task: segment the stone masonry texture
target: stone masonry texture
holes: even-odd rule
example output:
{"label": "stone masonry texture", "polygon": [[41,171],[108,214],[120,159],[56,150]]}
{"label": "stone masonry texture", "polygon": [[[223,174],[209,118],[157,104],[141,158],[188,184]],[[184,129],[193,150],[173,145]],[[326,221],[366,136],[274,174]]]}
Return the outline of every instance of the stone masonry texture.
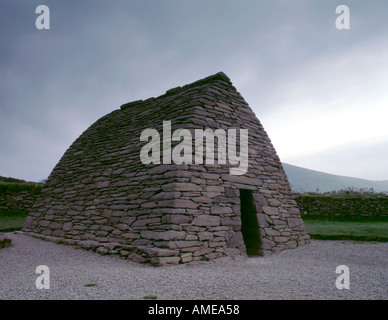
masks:
{"label": "stone masonry texture", "polygon": [[[198,260],[208,260],[224,257],[243,258],[247,255],[242,232],[240,189],[251,190],[252,194],[260,239],[259,255],[302,246],[309,241],[299,210],[291,194],[290,186],[277,154],[260,122],[226,75],[221,72],[190,84],[169,90],[160,97],[136,101],[126,104],[95,122],[70,146],[52,172],[26,220],[23,231],[37,237],[77,246],[104,254],[116,254],[134,261],[161,265],[183,263]],[[143,164],[140,159],[140,150],[148,142],[140,141],[141,132],[147,128],[154,128],[162,135],[162,121],[171,121],[173,133],[178,128],[191,130],[200,129],[248,129],[249,163],[247,172],[243,175],[230,175],[230,163],[198,164]]]}

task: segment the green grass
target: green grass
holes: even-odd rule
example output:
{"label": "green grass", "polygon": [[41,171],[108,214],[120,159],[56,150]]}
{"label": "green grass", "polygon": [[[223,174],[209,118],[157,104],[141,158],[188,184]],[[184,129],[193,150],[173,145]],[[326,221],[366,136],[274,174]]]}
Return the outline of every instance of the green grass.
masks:
{"label": "green grass", "polygon": [[28,214],[28,212],[23,211],[19,212],[1,211],[0,212],[0,232],[9,232],[19,230],[23,227],[26,218]]}
{"label": "green grass", "polygon": [[84,287],[94,287],[98,285],[94,283],[87,283],[89,284],[85,284]]}
{"label": "green grass", "polygon": [[345,240],[368,241],[388,242],[388,220],[384,219],[358,218],[348,219],[341,217],[319,217],[303,216],[303,218],[307,233],[309,234],[312,239],[333,240]]}
{"label": "green grass", "polygon": [[[27,192],[31,195],[36,195],[40,193],[43,188],[43,183],[30,182],[18,179],[2,177],[0,175],[0,194],[5,195],[9,194],[12,195],[16,195],[21,192]],[[15,212],[8,210],[0,210],[0,232],[9,232],[17,230],[20,230],[23,226],[28,213],[27,211],[21,211]]]}
{"label": "green grass", "polygon": [[26,191],[32,194],[39,194],[43,188],[43,184],[31,183],[6,183],[2,181],[0,181],[0,193],[16,193],[24,191]]}

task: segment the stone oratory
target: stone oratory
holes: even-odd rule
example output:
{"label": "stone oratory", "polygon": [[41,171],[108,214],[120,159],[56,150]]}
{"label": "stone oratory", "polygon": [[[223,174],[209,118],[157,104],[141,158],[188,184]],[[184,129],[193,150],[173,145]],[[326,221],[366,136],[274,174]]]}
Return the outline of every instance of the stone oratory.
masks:
{"label": "stone oratory", "polygon": [[[261,255],[305,245],[309,240],[300,212],[292,196],[288,180],[274,148],[259,120],[225,74],[221,72],[196,82],[169,90],[159,97],[127,103],[92,124],[68,149],[50,174],[45,186],[26,219],[23,231],[34,236],[95,251],[102,254],[117,254],[133,261],[158,265],[185,263],[198,260],[209,260],[225,257],[237,259],[253,255]],[[246,149],[246,167],[238,173],[236,158],[240,152],[240,161]],[[199,146],[195,134],[202,131],[210,134],[201,138],[203,146]],[[247,133],[247,142],[241,139],[243,131]],[[213,151],[213,159],[205,157]],[[192,148],[188,142],[192,136]],[[235,142],[235,149],[229,144]]]}

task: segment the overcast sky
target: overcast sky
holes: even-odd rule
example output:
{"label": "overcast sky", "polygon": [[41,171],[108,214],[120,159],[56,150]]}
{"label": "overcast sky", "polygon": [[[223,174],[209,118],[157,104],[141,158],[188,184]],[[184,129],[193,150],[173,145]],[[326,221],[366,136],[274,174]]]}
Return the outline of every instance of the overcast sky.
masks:
{"label": "overcast sky", "polygon": [[[220,71],[225,72],[261,121],[283,162],[325,172],[375,180],[388,180],[388,1],[382,0],[150,0],[80,0],[76,1],[28,0],[0,0],[0,175],[35,181],[45,179],[74,140],[96,120],[127,102],[159,96],[171,88],[189,83]],[[35,27],[36,7],[43,4],[50,8],[50,30],[39,30]],[[337,5],[347,5],[350,10],[350,30],[338,30],[335,25]]]}

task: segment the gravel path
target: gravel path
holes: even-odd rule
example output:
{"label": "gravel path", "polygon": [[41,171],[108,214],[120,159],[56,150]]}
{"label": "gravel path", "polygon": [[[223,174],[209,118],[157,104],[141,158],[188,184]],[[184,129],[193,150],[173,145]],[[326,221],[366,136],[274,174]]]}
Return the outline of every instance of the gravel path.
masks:
{"label": "gravel path", "polygon": [[[149,294],[159,299],[232,299],[236,300],[257,299],[388,299],[388,243],[366,243],[347,241],[321,241],[313,240],[310,245],[265,257],[250,258],[244,261],[223,260],[162,267],[154,267],[135,263],[112,256],[104,256],[72,247],[44,241],[26,235],[20,233],[8,233],[7,237],[12,238],[12,246],[4,249],[0,250],[0,300],[24,299],[142,299]],[[50,271],[50,290],[38,290],[34,284],[38,276],[35,272],[38,265],[47,265]],[[337,265],[347,265],[350,270],[350,289],[338,290],[335,285],[336,278],[340,275],[335,272]],[[90,284],[94,286],[84,286]]]}

